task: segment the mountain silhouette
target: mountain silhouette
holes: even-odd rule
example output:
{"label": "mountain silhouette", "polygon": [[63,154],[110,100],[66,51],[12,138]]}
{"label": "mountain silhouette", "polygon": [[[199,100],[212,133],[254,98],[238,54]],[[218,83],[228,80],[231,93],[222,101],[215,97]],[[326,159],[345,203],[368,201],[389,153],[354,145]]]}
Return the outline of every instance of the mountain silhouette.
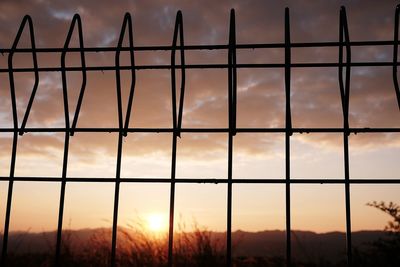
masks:
{"label": "mountain silhouette", "polygon": [[[324,259],[333,262],[340,260],[344,260],[346,256],[346,236],[344,232],[339,232],[317,233],[310,231],[292,231],[292,255],[296,260],[305,261],[315,261],[319,259]],[[256,232],[250,232],[240,230],[232,232],[233,257],[284,257],[286,246],[286,235],[285,231],[279,230],[268,230]],[[50,253],[54,248],[56,237],[56,231],[49,231],[40,233],[18,232],[11,232],[9,236],[9,252],[17,254],[28,253]],[[102,235],[104,242],[111,242],[111,229],[105,228],[99,228],[95,229],[64,230],[63,234],[64,238],[68,238],[71,247],[77,250],[89,245],[92,237]],[[357,231],[352,233],[353,247],[362,247],[383,237],[387,234],[383,231]],[[210,237],[214,240],[220,240],[224,245],[226,232],[214,232],[210,231]],[[135,236],[135,231],[127,228],[119,228],[129,233],[134,241]],[[119,235],[120,240],[124,238],[124,235]],[[191,235],[196,233],[185,233]]]}

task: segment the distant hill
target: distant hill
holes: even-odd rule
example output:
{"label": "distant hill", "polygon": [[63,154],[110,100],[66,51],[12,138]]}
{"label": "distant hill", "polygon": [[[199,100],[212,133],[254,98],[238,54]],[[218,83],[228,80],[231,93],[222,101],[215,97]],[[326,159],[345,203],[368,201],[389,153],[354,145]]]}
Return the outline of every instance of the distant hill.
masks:
{"label": "distant hill", "polygon": [[[317,233],[309,231],[292,231],[292,245],[293,257],[298,260],[310,261],[314,261],[322,258],[331,261],[336,261],[345,258],[345,233],[341,232]],[[286,246],[286,235],[285,231],[275,230],[269,230],[257,232],[248,232],[239,230],[232,233],[233,253],[235,257],[258,257],[271,256],[284,257]],[[32,233],[22,232],[11,232],[9,238],[9,251],[16,253],[45,253],[54,249],[56,234],[55,232]],[[96,229],[66,230],[62,235],[68,239],[73,248],[79,249],[90,244],[90,240],[96,235],[102,235],[105,242],[110,242],[111,238],[111,229],[100,228]],[[353,246],[359,247],[383,237],[387,234],[382,231],[358,231],[352,233]],[[221,232],[210,232],[210,235],[214,241],[217,240],[223,244],[225,241],[225,233]],[[134,231],[124,228],[134,239],[136,235]],[[118,236],[123,239],[123,234]]]}
{"label": "distant hill", "polygon": [[[305,261],[314,261],[321,258],[333,261],[341,259],[345,259],[346,253],[346,237],[345,233],[341,232],[317,233],[309,231],[292,231],[292,255],[294,259]],[[251,232],[237,231],[231,234],[234,246],[234,256],[252,256],[254,257],[266,255],[277,256],[284,256],[286,248],[286,231],[271,231]],[[363,246],[380,238],[384,237],[386,233],[382,231],[358,231],[352,233],[352,238],[353,246],[358,247]]]}

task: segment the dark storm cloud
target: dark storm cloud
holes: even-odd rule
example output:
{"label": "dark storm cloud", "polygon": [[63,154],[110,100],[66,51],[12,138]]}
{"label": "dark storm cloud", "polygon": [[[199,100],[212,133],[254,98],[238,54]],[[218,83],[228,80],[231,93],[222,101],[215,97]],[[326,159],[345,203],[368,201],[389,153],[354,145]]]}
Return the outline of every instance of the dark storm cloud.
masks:
{"label": "dark storm cloud", "polygon": [[[396,1],[200,1],[86,1],[15,1],[5,0],[0,3],[0,47],[10,48],[23,15],[30,14],[34,22],[37,46],[44,47],[62,47],[73,15],[78,12],[82,17],[85,46],[116,46],[124,13],[129,11],[133,16],[135,45],[167,45],[171,43],[175,17],[177,10],[182,10],[184,19],[185,43],[190,44],[226,44],[228,37],[229,13],[231,8],[235,8],[237,25],[237,43],[283,42],[284,7],[289,5],[291,13],[291,33],[293,42],[314,41],[338,41],[339,7],[346,4],[351,40],[391,40],[393,33],[393,20]],[[292,69],[292,114],[294,127],[342,127],[342,115],[336,68]],[[238,72],[238,127],[284,127],[284,83],[282,70],[272,69],[251,71],[242,68]],[[400,121],[391,76],[391,68],[353,68],[350,103],[350,122],[352,127],[399,127]],[[183,122],[183,127],[227,127],[227,70],[188,70]],[[169,71],[137,71],[137,82],[130,126],[139,127],[172,127]],[[78,127],[117,127],[117,116],[114,72],[96,72],[88,74],[88,82]],[[41,74],[39,87],[28,126],[64,126],[60,74]],[[293,62],[337,62],[337,49],[328,48],[302,49],[292,50]],[[283,50],[275,50],[238,51],[238,63],[284,62]],[[362,61],[391,60],[391,47],[382,48],[367,47],[363,48],[353,48],[353,60]],[[21,122],[33,82],[33,75],[16,74],[19,117]],[[0,121],[2,125],[11,126],[10,99],[7,74],[0,76]],[[227,51],[207,52],[187,52],[187,63],[226,63]],[[170,56],[167,52],[138,53],[136,57],[137,64],[169,64]],[[81,73],[67,74],[72,117],[81,81]],[[114,53],[87,53],[87,65],[114,65]],[[217,150],[225,148],[225,137],[219,136],[208,142],[194,141],[187,136],[188,156],[191,147],[198,145]],[[157,150],[169,151],[170,141],[157,142],[148,137],[139,150],[144,154]],[[114,151],[115,142],[103,136],[98,138],[81,137],[83,145],[109,144],[109,151]],[[398,144],[394,138],[382,135],[360,139],[360,145],[381,141],[389,146]],[[59,66],[59,56],[39,55],[39,66]],[[247,143],[250,148],[242,150],[250,154],[259,152],[257,144],[261,138],[243,138],[242,143]],[[15,56],[14,66],[32,65],[31,56]],[[123,95],[125,106],[130,82],[130,76],[126,72],[123,76]],[[319,142],[325,146],[331,140],[329,135],[321,135]],[[69,64],[79,66],[79,59],[68,55]],[[7,67],[7,59],[4,55],[0,60],[0,66]],[[38,144],[33,144],[26,151],[32,153],[37,150]],[[27,46],[27,34],[21,39],[21,46]],[[58,144],[59,139],[45,142]],[[129,63],[126,59],[122,53],[122,62]]]}

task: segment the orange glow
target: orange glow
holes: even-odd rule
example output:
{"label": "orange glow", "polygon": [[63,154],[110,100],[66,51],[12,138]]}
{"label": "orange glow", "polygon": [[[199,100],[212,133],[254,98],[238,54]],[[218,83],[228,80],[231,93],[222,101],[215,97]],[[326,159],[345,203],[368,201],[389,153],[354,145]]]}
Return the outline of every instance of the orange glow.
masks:
{"label": "orange glow", "polygon": [[152,232],[162,232],[166,230],[167,228],[167,221],[164,214],[158,213],[153,213],[147,215],[147,228]]}

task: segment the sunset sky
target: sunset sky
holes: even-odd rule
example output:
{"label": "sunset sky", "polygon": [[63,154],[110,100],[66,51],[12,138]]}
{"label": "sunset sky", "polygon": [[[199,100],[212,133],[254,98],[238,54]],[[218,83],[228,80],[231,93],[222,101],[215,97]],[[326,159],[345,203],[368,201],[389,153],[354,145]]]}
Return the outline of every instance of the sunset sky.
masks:
{"label": "sunset sky", "polygon": [[[116,46],[125,11],[132,14],[135,45],[171,45],[176,13],[180,9],[183,14],[185,44],[228,44],[230,8],[236,9],[236,43],[280,43],[284,41],[284,7],[290,7],[292,42],[338,41],[340,5],[346,5],[351,41],[392,40],[396,1],[170,1],[117,1],[113,4],[107,1],[22,1],[2,0],[0,4],[0,48],[10,48],[24,14],[31,15],[34,23],[37,47],[63,47],[72,17],[77,12],[82,18],[85,47]],[[343,127],[337,68],[298,68],[292,70],[291,95],[293,127]],[[237,127],[285,127],[284,69],[267,69],[238,69]],[[400,115],[393,86],[391,67],[352,67],[349,127],[400,127]],[[226,69],[196,70],[186,71],[186,89],[182,128],[228,128],[228,77]],[[295,185],[291,186],[292,210],[292,228],[319,232],[345,231],[344,185]],[[285,184],[235,184],[233,188],[233,230],[259,231],[269,229],[285,230]],[[344,178],[342,134],[294,134],[291,138],[291,178]],[[234,137],[233,178],[285,178],[285,157],[284,134],[239,134]],[[28,182],[15,182],[10,230],[38,232],[57,229],[60,183]],[[178,141],[177,162],[177,178],[227,178],[228,135],[219,133],[207,134],[184,133]],[[350,178],[400,178],[400,134],[351,134],[350,139]],[[195,221],[202,227],[218,231],[226,231],[226,184],[176,184],[175,219],[190,229]],[[114,183],[67,183],[64,222],[64,228],[78,228],[112,227]],[[170,177],[172,133],[130,133],[124,138],[121,177]],[[136,73],[137,77],[130,127],[172,127],[170,70],[141,70]],[[115,177],[118,133],[77,133],[71,138],[68,171],[68,177]],[[15,176],[38,176],[61,177],[64,133],[27,134],[19,138]],[[88,72],[86,90],[77,127],[118,127],[114,71]],[[134,225],[152,215],[168,217],[170,184],[121,183],[119,225]],[[392,201],[400,204],[400,185],[351,185],[352,230],[382,229],[390,218],[365,203],[373,201]],[[61,74],[57,72],[42,73],[27,127],[64,127]],[[292,62],[337,62],[338,48],[292,48]],[[284,49],[237,50],[237,63],[284,63]],[[352,61],[392,61],[392,46],[352,47]],[[19,124],[21,123],[34,81],[33,73],[17,73],[15,77]],[[0,72],[0,128],[12,127],[11,105],[8,73]],[[227,63],[227,50],[211,51],[186,51],[186,64]],[[9,176],[12,133],[0,133],[0,177]],[[170,52],[135,52],[136,65],[170,64]],[[71,117],[75,108],[82,78],[80,72],[67,74]],[[87,66],[114,66],[114,52],[86,53]],[[60,66],[60,53],[38,53],[39,67]],[[0,231],[3,230],[8,183],[0,181]],[[14,67],[32,67],[31,54],[14,55]],[[130,82],[130,72],[123,72],[123,103],[126,108]],[[81,66],[77,55],[67,55],[67,66]],[[19,47],[29,47],[29,33],[23,34]],[[0,55],[0,69],[7,68],[7,54]],[[121,65],[129,64],[129,53],[121,52]],[[71,46],[78,46],[75,32]]]}

